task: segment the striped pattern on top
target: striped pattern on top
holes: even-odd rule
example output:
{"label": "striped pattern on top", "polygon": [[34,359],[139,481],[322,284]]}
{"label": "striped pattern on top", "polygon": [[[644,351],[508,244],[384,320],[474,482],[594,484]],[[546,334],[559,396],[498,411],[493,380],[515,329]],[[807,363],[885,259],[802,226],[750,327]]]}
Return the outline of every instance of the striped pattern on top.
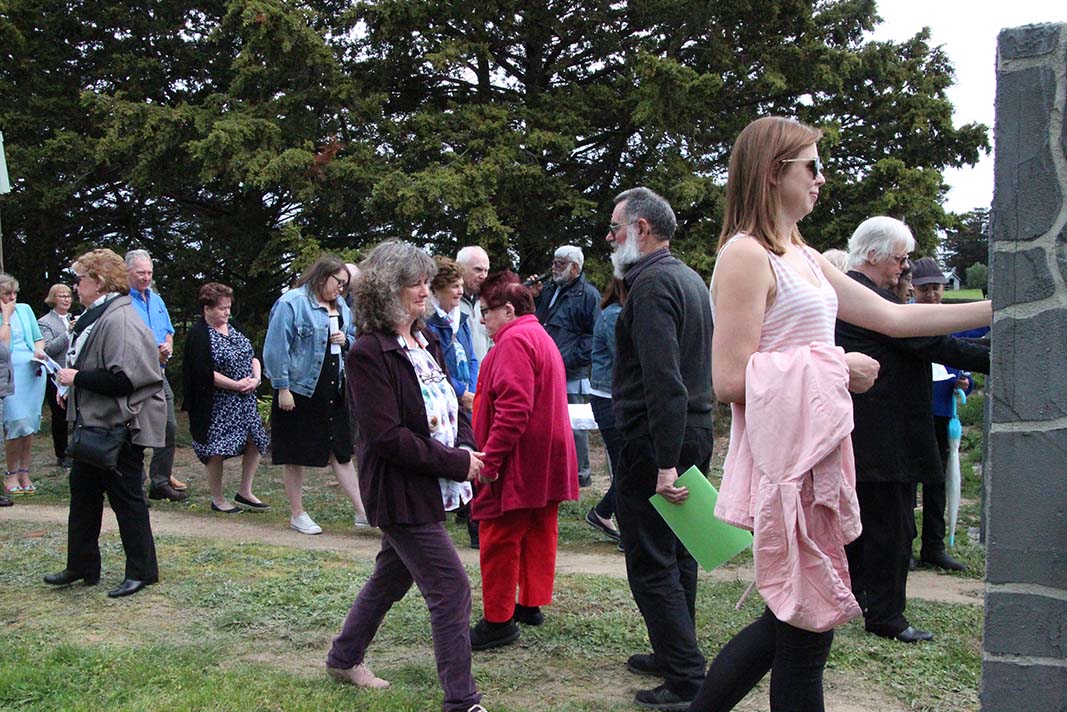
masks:
{"label": "striped pattern on top", "polygon": [[[814,342],[834,345],[834,331],[838,304],[836,292],[827,280],[814,257],[815,252],[811,247],[803,246],[801,253],[819,280],[820,287],[813,286],[809,280],[798,274],[779,256],[767,250],[767,254],[777,283],[775,299],[771,307],[765,312],[758,351],[763,352],[782,351],[792,347],[807,346]],[[720,252],[724,251],[737,240],[746,237],[739,234],[730,239]],[[712,311],[714,317],[715,306],[713,301]]]}

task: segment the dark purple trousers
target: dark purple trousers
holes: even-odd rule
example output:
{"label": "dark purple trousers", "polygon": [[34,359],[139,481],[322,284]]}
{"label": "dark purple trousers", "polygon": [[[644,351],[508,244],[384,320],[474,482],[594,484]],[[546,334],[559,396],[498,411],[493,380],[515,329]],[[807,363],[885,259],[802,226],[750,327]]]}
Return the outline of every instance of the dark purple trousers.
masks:
{"label": "dark purple trousers", "polygon": [[481,700],[471,671],[472,661],[469,632],[471,595],[468,577],[442,522],[428,524],[387,526],[382,528],[382,547],[376,558],[374,571],[358,595],[327,657],[327,666],[335,668],[350,668],[364,661],[366,651],[391,606],[403,598],[414,582],[428,606],[438,675],[444,694],[443,712],[466,712]]}

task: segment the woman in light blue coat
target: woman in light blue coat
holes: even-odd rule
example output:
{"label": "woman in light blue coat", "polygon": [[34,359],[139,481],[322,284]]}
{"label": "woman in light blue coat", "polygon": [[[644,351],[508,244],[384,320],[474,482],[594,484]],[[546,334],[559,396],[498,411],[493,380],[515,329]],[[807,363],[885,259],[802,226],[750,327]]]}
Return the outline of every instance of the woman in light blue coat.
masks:
{"label": "woman in light blue coat", "polygon": [[0,273],[0,300],[6,304],[14,304],[14,310],[10,317],[3,320],[11,329],[10,337],[14,392],[4,399],[4,430],[7,467],[4,480],[5,493],[9,496],[31,495],[37,491],[30,477],[32,435],[39,430],[47,375],[39,364],[33,361],[44,359],[43,338],[32,310],[28,305],[16,303],[19,285],[15,278],[5,273]]}

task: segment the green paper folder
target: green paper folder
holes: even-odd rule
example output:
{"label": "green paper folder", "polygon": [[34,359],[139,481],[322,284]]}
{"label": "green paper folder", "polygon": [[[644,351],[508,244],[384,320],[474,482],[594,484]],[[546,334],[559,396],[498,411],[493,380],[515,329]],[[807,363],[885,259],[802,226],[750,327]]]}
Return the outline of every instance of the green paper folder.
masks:
{"label": "green paper folder", "polygon": [[751,546],[753,539],[752,533],[725,523],[714,516],[714,510],[719,493],[699,469],[694,466],[681,475],[676,482],[676,486],[685,486],[689,491],[687,499],[680,505],[672,504],[658,494],[651,496],[650,502],[701,566],[709,571],[728,561],[743,550]]}

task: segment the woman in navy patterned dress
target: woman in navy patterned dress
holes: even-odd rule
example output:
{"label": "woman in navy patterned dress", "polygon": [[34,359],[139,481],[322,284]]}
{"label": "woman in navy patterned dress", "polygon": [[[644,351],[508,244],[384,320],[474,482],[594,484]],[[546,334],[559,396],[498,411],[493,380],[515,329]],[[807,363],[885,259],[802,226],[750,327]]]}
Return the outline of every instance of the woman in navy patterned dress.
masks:
{"label": "woman in navy patterned dress", "polygon": [[[229,320],[233,292],[230,287],[217,283],[207,283],[199,290],[199,301],[203,309],[203,318],[192,327],[186,342],[184,362],[184,408],[188,411],[194,451],[205,467],[212,503],[212,512],[237,513],[244,509],[258,511],[270,509],[251,492],[252,483],[261,455],[267,447],[268,438],[257,408],[255,392],[261,381],[261,366],[248,339]],[[224,497],[222,484],[223,460],[242,455],[242,474],[239,489],[234,496],[235,506]]]}

